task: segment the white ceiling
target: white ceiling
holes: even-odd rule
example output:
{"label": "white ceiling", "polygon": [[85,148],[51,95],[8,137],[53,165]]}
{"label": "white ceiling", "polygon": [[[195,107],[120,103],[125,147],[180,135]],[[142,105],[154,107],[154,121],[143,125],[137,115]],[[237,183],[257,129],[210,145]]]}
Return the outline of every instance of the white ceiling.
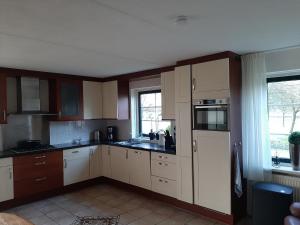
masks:
{"label": "white ceiling", "polygon": [[[300,0],[294,0],[0,0],[0,66],[18,68],[101,77],[120,74],[171,65],[180,60],[227,50],[234,51],[241,54],[251,52],[286,47],[300,44],[300,31],[299,27],[300,15]],[[192,17],[186,26],[175,25],[173,18],[183,14]]]}

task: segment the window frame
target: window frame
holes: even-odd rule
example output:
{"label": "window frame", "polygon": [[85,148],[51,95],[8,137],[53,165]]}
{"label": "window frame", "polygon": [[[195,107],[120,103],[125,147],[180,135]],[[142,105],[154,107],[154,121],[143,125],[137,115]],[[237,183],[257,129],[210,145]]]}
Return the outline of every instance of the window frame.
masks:
{"label": "window frame", "polygon": [[138,92],[138,127],[140,136],[145,137],[149,137],[149,134],[143,134],[142,131],[142,116],[141,107],[142,109],[141,104],[141,95],[145,94],[160,93],[161,93],[161,90],[159,89],[155,89],[157,90],[152,90],[142,91]]}
{"label": "window frame", "polygon": [[[273,77],[269,78],[266,79],[268,85],[269,82],[270,83],[282,82],[287,81],[300,80],[300,75],[292,75],[290,76]],[[285,158],[279,158],[279,162],[282,163],[291,163],[291,159]],[[274,157],[272,157],[272,162],[276,162],[276,158]],[[269,111],[269,106],[268,109]]]}

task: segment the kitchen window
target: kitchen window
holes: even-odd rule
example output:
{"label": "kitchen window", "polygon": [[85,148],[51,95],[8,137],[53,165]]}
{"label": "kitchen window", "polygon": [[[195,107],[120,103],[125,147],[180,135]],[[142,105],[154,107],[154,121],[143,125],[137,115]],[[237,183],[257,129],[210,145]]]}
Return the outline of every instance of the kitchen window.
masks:
{"label": "kitchen window", "polygon": [[288,137],[291,132],[296,131],[300,131],[300,76],[292,76],[288,77],[271,78],[267,79],[268,83],[268,105],[270,140],[273,162],[277,155],[281,162],[290,163],[289,146]]}
{"label": "kitchen window", "polygon": [[169,121],[163,121],[162,119],[161,112],[162,108],[161,101],[161,91],[159,90],[153,90],[149,91],[142,91],[138,93],[138,116],[139,132],[141,136],[148,137],[151,130],[156,133],[157,132],[162,130],[164,131],[168,129],[169,131],[171,128],[171,122]]}

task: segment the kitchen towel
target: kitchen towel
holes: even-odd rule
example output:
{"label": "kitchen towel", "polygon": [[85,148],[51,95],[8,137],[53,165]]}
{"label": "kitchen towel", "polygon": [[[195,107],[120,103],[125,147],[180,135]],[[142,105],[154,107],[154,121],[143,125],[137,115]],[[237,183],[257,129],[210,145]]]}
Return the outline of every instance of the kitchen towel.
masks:
{"label": "kitchen towel", "polygon": [[243,193],[242,182],[241,172],[239,159],[239,155],[238,151],[237,144],[234,145],[235,162],[235,177],[234,190],[237,196],[238,197],[240,198],[241,197]]}

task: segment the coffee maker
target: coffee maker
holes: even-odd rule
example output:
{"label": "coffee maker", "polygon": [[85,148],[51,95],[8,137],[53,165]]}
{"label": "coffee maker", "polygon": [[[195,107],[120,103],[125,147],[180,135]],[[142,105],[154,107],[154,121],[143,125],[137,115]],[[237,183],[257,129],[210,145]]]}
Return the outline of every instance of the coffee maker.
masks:
{"label": "coffee maker", "polygon": [[108,142],[112,142],[117,141],[117,128],[114,126],[108,126],[107,129],[107,138]]}

